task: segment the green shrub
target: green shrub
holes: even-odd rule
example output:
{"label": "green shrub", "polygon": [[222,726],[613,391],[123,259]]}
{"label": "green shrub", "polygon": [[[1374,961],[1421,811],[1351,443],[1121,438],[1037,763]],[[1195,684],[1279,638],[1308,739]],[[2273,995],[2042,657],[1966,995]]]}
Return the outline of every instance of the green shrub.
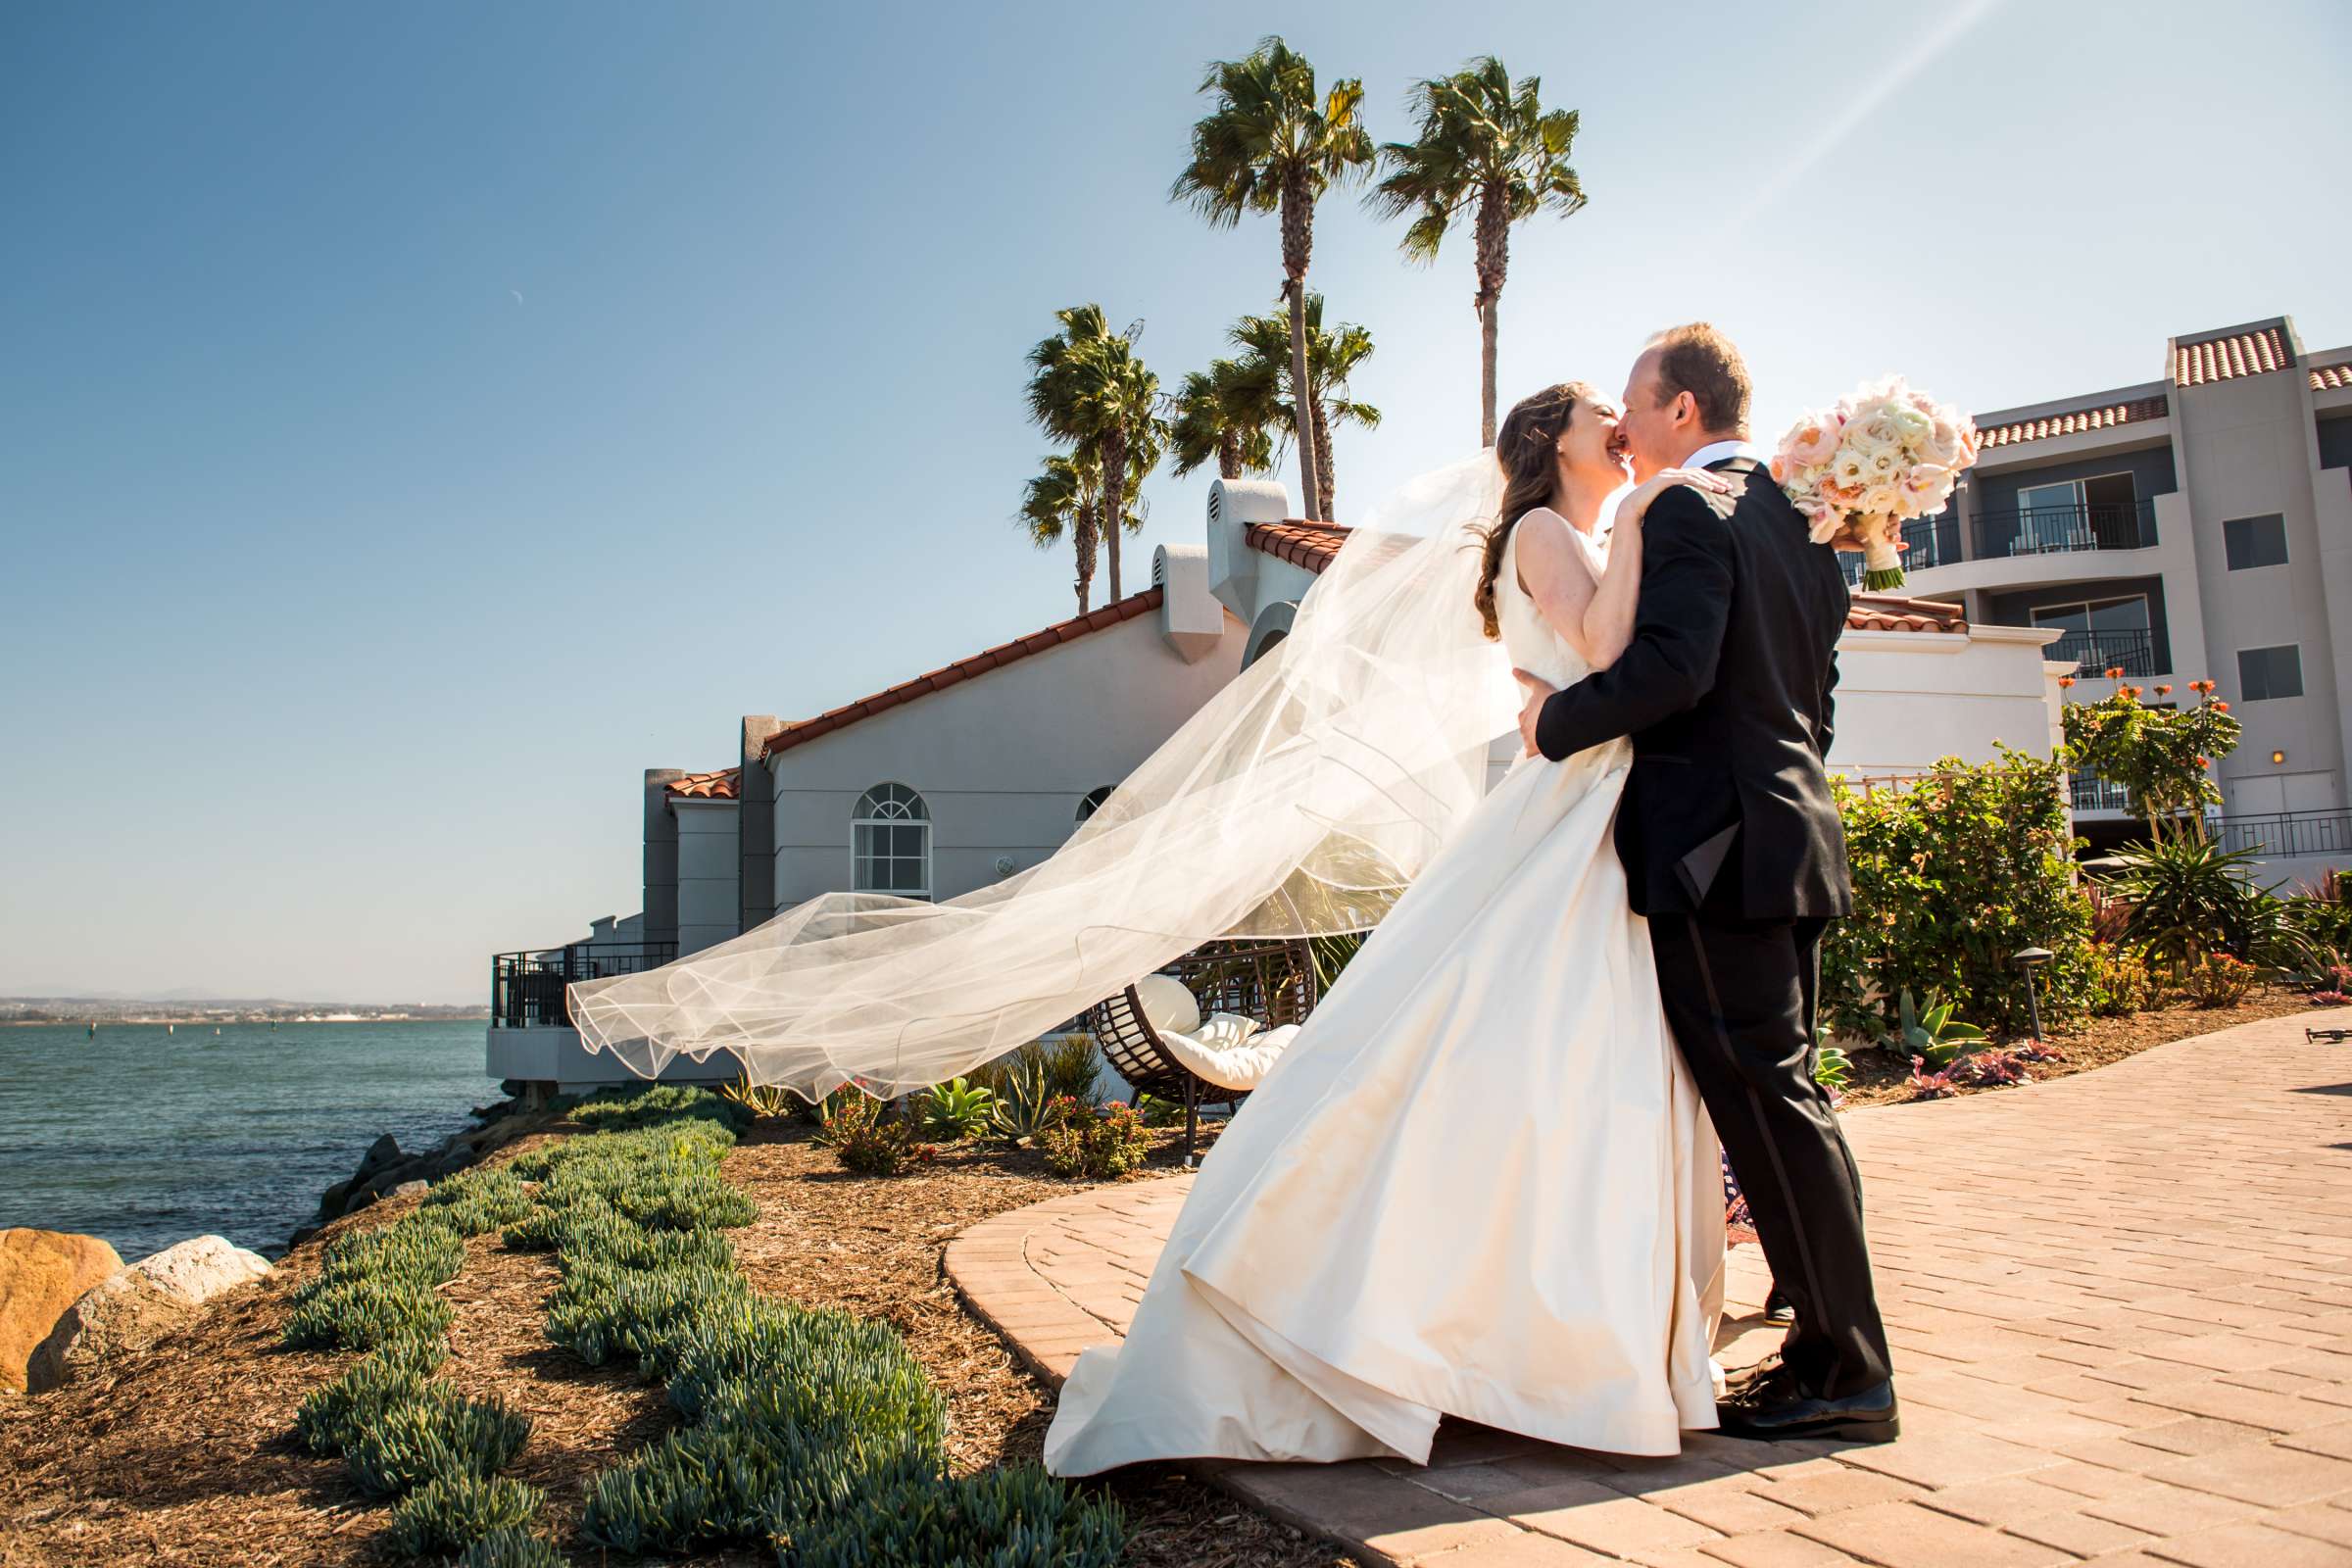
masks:
{"label": "green shrub", "polygon": [[421,1398],[429,1377],[448,1351],[442,1340],[397,1340],[361,1358],[341,1376],[307,1396],[298,1409],[295,1424],[296,1437],[309,1451],[324,1456],[343,1453],[356,1440],[362,1428],[377,1420],[386,1408]]}
{"label": "green shrub", "polygon": [[369,1350],[398,1341],[438,1339],[454,1320],[454,1310],[430,1286],[410,1280],[369,1278],[335,1280],[320,1278],[296,1291],[280,1337],[288,1348]]}
{"label": "green shrub", "polygon": [[470,1544],[457,1560],[458,1568],[564,1568],[564,1558],[548,1541],[519,1526],[508,1526],[491,1530]]}
{"label": "green shrub", "polygon": [[441,1219],[457,1236],[467,1237],[516,1224],[534,1211],[534,1201],[523,1180],[506,1169],[476,1170],[460,1174],[435,1186],[427,1195],[421,1214]]}
{"label": "green shrub", "polygon": [[854,1509],[842,1509],[789,1534],[778,1545],[781,1568],[914,1568],[918,1565],[986,1564],[991,1568],[1110,1568],[1120,1560],[1127,1535],[1123,1514],[1111,1499],[1088,1500],[1070,1492],[1034,1462],[1026,1461],[960,1480],[912,1479],[896,1483]]}
{"label": "green shrub", "polygon": [[2086,992],[2088,1009],[2095,1015],[2105,1017],[2123,1016],[2154,1006],[2161,992],[2155,975],[2143,956],[2127,948],[2096,942],[2091,947],[2091,963]]}
{"label": "green shrub", "polygon": [[918,1098],[917,1108],[924,1131],[934,1138],[956,1141],[980,1135],[994,1123],[996,1096],[988,1088],[975,1086],[962,1076],[934,1086]]}
{"label": "green shrub", "polygon": [[423,1208],[393,1225],[341,1238],[329,1244],[322,1258],[319,1282],[331,1283],[362,1280],[413,1282],[430,1289],[455,1277],[466,1259],[463,1239],[453,1230]]}
{"label": "green shrub", "polygon": [[592,1367],[625,1356],[636,1358],[651,1376],[665,1377],[685,1333],[699,1315],[724,1309],[749,1296],[749,1287],[740,1272],[696,1265],[626,1270],[592,1260],[581,1260],[572,1267],[553,1297],[545,1325],[548,1338]]}
{"label": "green shrub", "polygon": [[698,1087],[659,1084],[641,1088],[603,1091],[574,1107],[569,1114],[573,1122],[596,1131],[626,1131],[682,1119],[705,1119],[732,1130],[747,1125],[752,1118],[749,1110]]}
{"label": "green shrub", "polygon": [[416,1487],[393,1510],[387,1541],[394,1550],[413,1557],[463,1549],[496,1532],[521,1533],[546,1501],[542,1492],[510,1478],[458,1473],[438,1475]]}
{"label": "green shrub", "polygon": [[2276,889],[2257,886],[2250,873],[2258,858],[2256,850],[2230,850],[2196,836],[2177,836],[2153,845],[2132,845],[2117,854],[2124,864],[2114,884],[2133,904],[2126,931],[2133,944],[2184,973],[2211,952],[2224,952],[2253,964],[2291,969],[2306,967],[2314,957],[2315,948],[2293,920],[2287,903],[2276,897]]}
{"label": "green shrub", "polygon": [[2183,978],[2183,991],[2199,1007],[2214,1007],[2232,1004],[2244,999],[2256,982],[2259,973],[2254,965],[2230,954],[2216,952],[2206,954],[2190,967]]}
{"label": "green shrub", "polygon": [[1040,1047],[1048,1097],[1066,1095],[1086,1105],[1092,1105],[1100,1100],[1103,1062],[1091,1037],[1079,1034],[1062,1035]]}
{"label": "green shrub", "polygon": [[2022,977],[2009,958],[2022,948],[2039,945],[2055,956],[2040,972],[2046,1019],[2064,1019],[2079,1010],[2089,966],[2086,903],[2074,886],[2061,768],[2056,762],[2003,747],[1995,761],[1972,765],[1948,757],[1929,775],[1904,788],[1858,792],[1833,779],[1845,829],[1855,899],[1853,917],[1832,923],[1822,945],[1820,994],[1823,1015],[1833,1031],[1874,1040],[1887,1034],[1900,992],[1939,989],[1963,1013],[1991,1027],[2022,1032],[2030,1016]]}
{"label": "green shrub", "polygon": [[1150,1148],[1142,1117],[1131,1107],[1114,1101],[1096,1115],[1079,1114],[1047,1129],[1037,1140],[1049,1168],[1059,1175],[1108,1179],[1119,1177],[1141,1166]]}
{"label": "green shrub", "polygon": [[883,1120],[881,1103],[862,1095],[832,1111],[817,1139],[829,1148],[842,1167],[864,1175],[897,1175],[914,1152],[910,1126],[905,1120]]}
{"label": "green shrub", "polygon": [[416,1399],[387,1405],[355,1423],[356,1433],[344,1455],[352,1478],[364,1491],[380,1495],[398,1495],[436,1477],[457,1476],[487,1477],[512,1460],[528,1437],[530,1420],[496,1398],[467,1399],[447,1384],[427,1383]]}

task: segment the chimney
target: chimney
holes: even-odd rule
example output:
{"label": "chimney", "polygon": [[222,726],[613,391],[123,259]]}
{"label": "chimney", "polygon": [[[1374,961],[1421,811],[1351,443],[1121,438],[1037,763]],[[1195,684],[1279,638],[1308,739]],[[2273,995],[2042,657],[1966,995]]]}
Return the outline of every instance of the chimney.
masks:
{"label": "chimney", "polygon": [[666,798],[667,786],[687,775],[680,768],[647,768],[643,775],[642,939],[649,943],[675,943],[678,932],[678,862],[677,824]]}
{"label": "chimney", "polygon": [[738,936],[775,915],[774,848],[774,777],[764,755],[765,742],[785,727],[775,715],[744,715],[741,720],[740,749],[741,771],[737,816],[740,859]]}

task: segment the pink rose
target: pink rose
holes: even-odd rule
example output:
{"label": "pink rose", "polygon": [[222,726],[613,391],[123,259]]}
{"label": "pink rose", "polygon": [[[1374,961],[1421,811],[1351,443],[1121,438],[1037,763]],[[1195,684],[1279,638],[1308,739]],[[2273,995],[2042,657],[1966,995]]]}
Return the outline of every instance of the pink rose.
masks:
{"label": "pink rose", "polygon": [[1807,413],[1789,431],[1784,441],[1782,452],[1796,466],[1810,467],[1828,463],[1838,450],[1844,421],[1835,411],[1826,413]]}

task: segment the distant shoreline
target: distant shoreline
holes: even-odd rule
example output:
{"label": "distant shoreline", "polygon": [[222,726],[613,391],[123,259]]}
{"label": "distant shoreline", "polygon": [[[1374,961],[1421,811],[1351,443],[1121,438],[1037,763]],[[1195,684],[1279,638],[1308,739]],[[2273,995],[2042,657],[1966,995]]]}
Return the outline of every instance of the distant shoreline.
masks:
{"label": "distant shoreline", "polygon": [[217,1014],[148,1015],[92,1019],[88,1017],[14,1018],[0,1019],[0,1027],[88,1027],[94,1022],[100,1029],[186,1024],[219,1026],[268,1024],[302,1024],[487,1023],[491,1014],[486,1009],[477,1013],[373,1015],[354,1014],[290,1016],[229,1017]]}

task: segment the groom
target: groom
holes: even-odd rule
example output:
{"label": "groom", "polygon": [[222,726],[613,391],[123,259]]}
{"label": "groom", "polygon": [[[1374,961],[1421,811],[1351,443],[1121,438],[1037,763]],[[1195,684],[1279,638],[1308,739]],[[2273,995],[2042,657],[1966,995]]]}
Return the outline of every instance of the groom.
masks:
{"label": "groom", "polygon": [[1864,1241],[1859,1175],[1826,1095],[1812,1077],[1819,942],[1829,921],[1852,910],[1843,836],[1822,764],[1831,741],[1836,641],[1845,627],[1849,594],[1833,549],[1816,544],[1746,437],[1750,385],[1740,352],[1713,326],[1695,322],[1657,335],[1632,368],[1619,432],[1640,481],[1666,467],[1707,467],[1733,481],[1728,495],[1671,488],[1647,510],[1635,639],[1615,663],[1561,691],[1518,671],[1530,694],[1521,724],[1531,748],[1555,760],[1617,736],[1631,736],[1635,755],[1614,828],[1634,908],[1647,917],[1668,1021],[1742,1185],[1769,1264],[1795,1316],[1779,1356],[1738,1382],[1718,1407],[1728,1436],[1891,1441],[1897,1434],[1896,1400]]}

